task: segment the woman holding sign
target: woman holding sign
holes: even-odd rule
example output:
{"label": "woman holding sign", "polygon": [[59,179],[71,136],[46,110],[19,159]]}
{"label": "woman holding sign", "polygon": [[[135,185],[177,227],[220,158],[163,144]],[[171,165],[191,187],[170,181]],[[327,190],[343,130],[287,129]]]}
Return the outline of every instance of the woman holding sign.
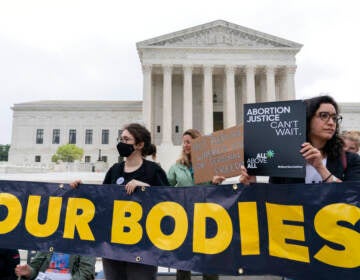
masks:
{"label": "woman holding sign", "polygon": [[[349,181],[356,181],[360,180],[360,156],[357,154],[346,152],[343,150],[344,144],[339,134],[339,127],[342,117],[339,113],[338,105],[332,97],[326,95],[312,98],[305,100],[307,111],[306,124],[307,122],[307,142],[303,143],[300,149],[300,152],[306,161],[306,174],[305,178],[294,178],[270,177],[270,183],[280,184],[297,183],[323,183]],[[255,181],[255,176],[249,176],[244,165],[239,179],[240,183],[248,184]]]}
{"label": "woman holding sign", "polygon": [[[182,186],[194,186],[194,174],[192,166],[191,153],[192,144],[193,140],[201,136],[200,132],[195,129],[188,129],[183,133],[183,137],[182,152],[180,157],[177,161],[176,164],[172,165],[168,172],[167,177],[170,185],[177,187]],[[176,279],[179,280],[186,280],[191,279],[191,271],[177,270]],[[215,175],[213,178],[211,183],[215,184],[219,184],[226,179],[224,177]],[[204,274],[202,279],[209,280],[214,280],[218,279],[218,275],[214,275]]]}

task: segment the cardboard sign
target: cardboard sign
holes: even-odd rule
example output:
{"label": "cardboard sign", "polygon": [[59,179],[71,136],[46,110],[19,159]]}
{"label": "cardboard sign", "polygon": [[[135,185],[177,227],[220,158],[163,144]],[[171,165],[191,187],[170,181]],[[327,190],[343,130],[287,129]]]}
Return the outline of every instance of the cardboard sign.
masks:
{"label": "cardboard sign", "polygon": [[194,140],[192,144],[192,151],[191,155],[194,172],[194,179],[196,184],[211,181],[214,175],[219,175],[227,177],[235,176],[240,174],[240,167],[243,163],[244,156],[243,155],[243,130],[242,126],[236,126],[227,129],[215,132],[210,135],[200,137]]}
{"label": "cardboard sign", "polygon": [[249,175],[261,175],[279,177],[305,177],[305,162],[300,152],[301,146],[306,140],[306,106],[304,102],[300,100],[294,101],[270,102],[264,103],[244,104],[244,151],[245,165]]}

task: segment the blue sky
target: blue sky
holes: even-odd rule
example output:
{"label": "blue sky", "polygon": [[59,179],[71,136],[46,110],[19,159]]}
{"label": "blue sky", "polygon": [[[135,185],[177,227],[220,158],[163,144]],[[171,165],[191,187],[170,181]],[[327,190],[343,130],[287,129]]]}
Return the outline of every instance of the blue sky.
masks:
{"label": "blue sky", "polygon": [[10,1],[0,0],[0,90],[2,102],[0,104],[0,144],[11,143],[12,112],[10,108],[14,103],[42,100],[72,99],[81,100],[140,100],[142,95],[142,77],[139,59],[136,50],[136,42],[215,20],[221,19],[303,44],[304,46],[297,56],[297,66],[296,83],[297,99],[324,93],[332,94],[339,102],[360,102],[358,70],[360,62],[358,31],[360,24],[357,1],[350,0],[340,1],[324,0],[312,1],[255,0],[191,1],[110,1],[46,0]]}

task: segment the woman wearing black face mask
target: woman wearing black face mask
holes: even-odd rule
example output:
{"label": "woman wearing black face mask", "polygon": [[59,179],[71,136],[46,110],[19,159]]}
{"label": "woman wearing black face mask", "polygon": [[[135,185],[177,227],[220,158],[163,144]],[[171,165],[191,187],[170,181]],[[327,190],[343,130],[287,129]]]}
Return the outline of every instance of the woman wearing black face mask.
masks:
{"label": "woman wearing black face mask", "polygon": [[[151,161],[146,160],[145,157],[151,154],[154,150],[152,146],[150,132],[144,126],[135,123],[125,126],[121,136],[120,141],[117,146],[120,156],[125,157],[127,161],[115,164],[110,168],[105,177],[103,184],[117,184],[124,185],[128,194],[133,193],[137,186],[156,186],[169,185],[166,174],[159,165]],[[145,279],[156,279],[157,267],[149,265],[119,261],[103,258],[103,265],[106,280],[125,279]]]}
{"label": "woman wearing black face mask", "polygon": [[[126,126],[121,134],[120,141],[117,146],[118,151],[121,157],[126,157],[126,162],[117,163],[112,166],[106,174],[103,184],[114,184],[125,185],[126,192],[130,194],[134,192],[137,186],[170,186],[166,174],[162,168],[157,164],[151,161],[146,160],[145,157],[153,153],[153,148],[151,142],[150,132],[143,126],[139,124],[133,123]],[[106,280],[125,279],[129,280],[134,279],[156,279],[157,268],[156,266],[112,260],[103,258],[103,264]]]}
{"label": "woman wearing black face mask", "polygon": [[[121,157],[126,157],[126,161],[114,164],[108,171],[104,179],[103,184],[114,184],[125,185],[126,192],[129,194],[133,193],[138,186],[169,186],[166,173],[157,163],[146,160],[145,157],[152,154],[154,150],[153,144],[151,144],[151,139],[150,132],[143,126],[135,122],[124,127],[120,140],[117,146],[117,149]],[[106,280],[116,280],[120,279],[133,280],[152,280],[156,279],[157,267],[149,265],[134,263],[103,258],[103,266]],[[76,181],[70,184],[72,187],[76,187],[82,181]]]}
{"label": "woman wearing black face mask", "polygon": [[169,185],[166,174],[160,166],[153,162],[146,160],[145,157],[152,154],[153,150],[150,133],[146,128],[139,124],[134,123],[126,126],[121,134],[120,141],[117,146],[118,151],[121,157],[127,157],[125,162],[115,164],[110,168],[105,177],[103,184],[116,184],[125,185],[125,189],[129,195],[135,190],[137,186],[154,186]]}

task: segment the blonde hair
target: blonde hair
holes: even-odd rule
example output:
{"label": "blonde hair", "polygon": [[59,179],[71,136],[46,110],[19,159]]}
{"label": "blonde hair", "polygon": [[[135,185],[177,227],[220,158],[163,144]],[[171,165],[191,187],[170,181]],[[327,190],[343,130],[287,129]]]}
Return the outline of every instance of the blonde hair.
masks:
{"label": "blonde hair", "polygon": [[[188,167],[192,166],[191,165],[191,155],[186,154],[184,151],[184,149],[182,149],[182,152],[179,159],[178,158],[177,163],[179,163]],[[194,129],[187,129],[183,134],[183,136],[188,135],[193,139],[195,139],[201,136],[201,134],[198,130]]]}
{"label": "blonde hair", "polygon": [[343,131],[342,135],[341,136],[345,139],[347,139],[356,143],[358,149],[359,149],[360,143],[360,132],[358,131]]}

